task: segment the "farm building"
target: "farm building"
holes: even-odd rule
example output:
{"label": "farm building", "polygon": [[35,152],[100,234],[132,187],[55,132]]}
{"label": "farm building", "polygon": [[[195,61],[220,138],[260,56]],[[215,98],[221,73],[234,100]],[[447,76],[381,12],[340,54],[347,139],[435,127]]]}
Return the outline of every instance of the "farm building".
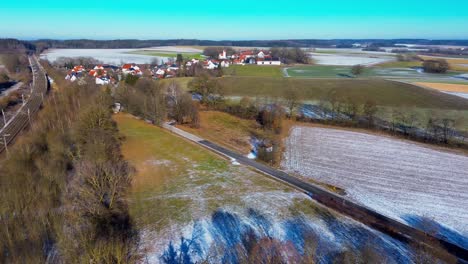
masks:
{"label": "farm building", "polygon": [[257,59],[257,65],[281,65],[281,62],[279,58],[275,58],[268,56],[266,56],[266,57],[262,59],[260,58]]}

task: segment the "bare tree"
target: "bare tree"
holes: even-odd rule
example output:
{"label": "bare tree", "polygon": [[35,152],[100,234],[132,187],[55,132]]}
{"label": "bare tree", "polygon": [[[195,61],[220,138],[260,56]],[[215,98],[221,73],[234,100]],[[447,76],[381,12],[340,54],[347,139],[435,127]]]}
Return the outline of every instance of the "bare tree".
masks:
{"label": "bare tree", "polygon": [[284,90],[284,98],[286,102],[286,105],[289,111],[288,115],[290,119],[294,117],[295,117],[295,111],[296,107],[300,104],[300,95],[298,90],[294,87],[288,86],[288,88]]}
{"label": "bare tree", "polygon": [[377,106],[375,102],[371,100],[367,100],[364,105],[363,108],[363,113],[368,122],[368,126],[373,128],[375,120],[375,116],[378,110]]}
{"label": "bare tree", "polygon": [[358,64],[359,65],[354,65],[351,69],[351,73],[356,76],[358,76],[362,74],[365,68],[362,65]]}

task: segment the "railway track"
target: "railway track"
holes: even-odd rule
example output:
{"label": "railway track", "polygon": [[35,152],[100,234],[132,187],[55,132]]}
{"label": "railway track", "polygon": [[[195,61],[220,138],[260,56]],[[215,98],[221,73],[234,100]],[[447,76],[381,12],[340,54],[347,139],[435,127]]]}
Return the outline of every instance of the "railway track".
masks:
{"label": "railway track", "polygon": [[22,106],[17,111],[0,130],[0,153],[7,151],[8,153],[8,147],[23,130],[25,128],[30,124],[31,120],[39,110],[43,103],[44,97],[48,90],[48,80],[45,71],[35,56],[29,56],[30,65],[33,75],[33,84],[30,96],[24,101]]}

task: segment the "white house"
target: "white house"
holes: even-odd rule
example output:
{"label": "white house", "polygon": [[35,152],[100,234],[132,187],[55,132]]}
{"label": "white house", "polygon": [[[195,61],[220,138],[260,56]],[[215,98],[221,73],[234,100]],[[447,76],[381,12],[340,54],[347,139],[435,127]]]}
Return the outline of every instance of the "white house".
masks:
{"label": "white house", "polygon": [[267,54],[265,52],[261,51],[257,54],[257,58],[261,59],[265,58],[265,57]]}
{"label": "white house", "polygon": [[126,74],[139,75],[139,76],[143,75],[143,73],[140,69],[139,66],[131,64],[124,64],[122,67],[122,73],[126,75]]}
{"label": "white house", "polygon": [[206,61],[204,64],[204,68],[207,69],[212,70],[217,68],[219,66],[212,61],[210,60]]}
{"label": "white house", "polygon": [[226,50],[223,50],[223,52],[219,54],[219,60],[226,60],[227,58]]}
{"label": "white house", "polygon": [[69,80],[69,81],[73,82],[77,80],[77,77],[75,72],[71,73],[69,73],[65,78],[65,80]]}
{"label": "white house", "polygon": [[221,63],[221,67],[226,68],[228,68],[230,65],[229,61],[225,60],[224,59]]}
{"label": "white house", "polygon": [[96,84],[99,85],[106,85],[110,83],[110,79],[106,77],[97,77],[96,80]]}
{"label": "white house", "polygon": [[258,59],[257,61],[257,65],[281,65],[281,63],[280,59],[276,58],[266,57],[263,59]]}
{"label": "white house", "polygon": [[165,75],[165,71],[163,69],[159,69],[154,73],[158,76],[164,76]]}

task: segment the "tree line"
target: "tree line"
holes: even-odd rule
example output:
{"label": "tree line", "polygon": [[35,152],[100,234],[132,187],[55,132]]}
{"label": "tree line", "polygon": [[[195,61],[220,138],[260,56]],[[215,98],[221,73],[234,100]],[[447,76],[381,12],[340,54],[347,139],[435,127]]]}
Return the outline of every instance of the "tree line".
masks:
{"label": "tree line", "polygon": [[402,136],[410,139],[427,143],[448,145],[463,148],[468,148],[467,134],[456,130],[456,123],[462,121],[443,115],[432,115],[428,118],[424,119],[419,116],[415,109],[410,108],[386,110],[381,108],[372,100],[366,100],[362,103],[357,102],[351,98],[339,98],[332,91],[320,100],[319,105],[319,111],[320,118],[312,118],[302,113],[298,115],[298,120],[308,122],[316,122],[344,126],[356,127],[384,131],[396,135]]}
{"label": "tree line", "polygon": [[198,106],[197,102],[192,100],[192,95],[184,91],[177,82],[164,83],[146,78],[139,78],[131,83],[125,82],[121,82],[115,94],[116,100],[121,103],[125,111],[142,118],[156,125],[160,125],[168,119],[172,119],[181,124],[189,124],[195,127],[199,126]]}
{"label": "tree line", "polygon": [[[139,259],[138,246],[138,236],[129,213],[125,195],[127,194],[133,169],[123,160],[120,150],[120,141],[115,124],[111,118],[110,108],[113,102],[109,91],[104,92],[92,83],[81,85],[59,81],[60,90],[49,95],[42,110],[30,130],[19,142],[14,145],[8,158],[1,161],[0,172],[0,198],[2,202],[0,206],[0,262],[7,263],[132,263]],[[48,66],[48,72],[55,80],[60,80],[61,73],[54,74],[54,69]]]}

